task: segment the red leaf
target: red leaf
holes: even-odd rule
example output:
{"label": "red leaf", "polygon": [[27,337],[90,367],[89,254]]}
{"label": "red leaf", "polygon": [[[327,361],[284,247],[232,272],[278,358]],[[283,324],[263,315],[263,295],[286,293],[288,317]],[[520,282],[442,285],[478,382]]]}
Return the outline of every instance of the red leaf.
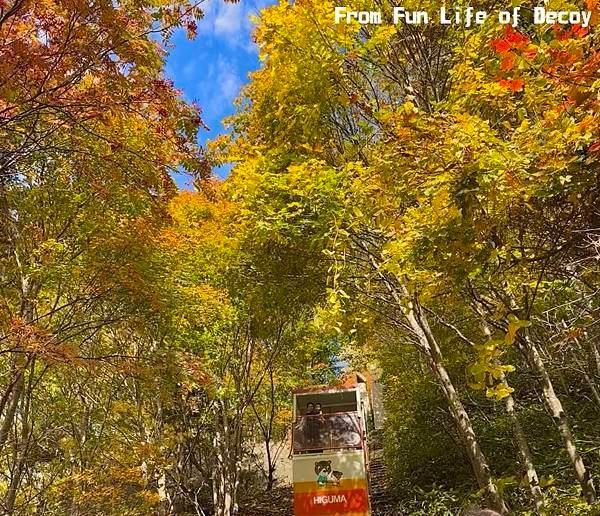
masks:
{"label": "red leaf", "polygon": [[524,86],[524,81],[520,79],[512,79],[511,82],[510,89],[513,91],[517,92],[523,90]]}
{"label": "red leaf", "polygon": [[512,91],[515,92],[521,91],[524,87],[524,81],[521,79],[501,79],[500,81],[499,79],[499,84],[503,87]]}
{"label": "red leaf", "polygon": [[529,38],[521,33],[517,31],[513,31],[508,35],[507,40],[513,48],[522,48],[530,42]]}
{"label": "red leaf", "polygon": [[579,24],[574,24],[571,30],[574,36],[581,38],[587,35],[589,31],[588,30],[588,29],[583,27]]}
{"label": "red leaf", "polygon": [[510,50],[510,46],[509,42],[503,39],[496,39],[491,42],[492,47],[497,53],[502,54],[506,53]]}

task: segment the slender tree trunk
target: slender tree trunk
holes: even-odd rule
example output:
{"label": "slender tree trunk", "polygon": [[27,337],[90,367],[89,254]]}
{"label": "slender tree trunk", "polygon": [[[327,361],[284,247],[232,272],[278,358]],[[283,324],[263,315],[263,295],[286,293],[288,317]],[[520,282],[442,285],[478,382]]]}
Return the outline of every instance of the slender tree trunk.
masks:
{"label": "slender tree trunk", "polygon": [[600,352],[598,348],[598,346],[596,342],[592,341],[591,344],[592,352],[594,357],[596,368],[596,375],[600,380]]}
{"label": "slender tree trunk", "polygon": [[229,423],[229,418],[227,412],[227,408],[223,402],[220,401],[216,419],[217,429],[213,440],[215,451],[215,467],[213,471],[213,503],[216,516],[236,516],[238,512],[236,497],[237,485],[237,452],[232,449],[231,437],[236,440],[237,432],[233,429],[233,436],[230,434],[232,430]]}
{"label": "slender tree trunk", "polygon": [[215,467],[213,470],[212,480],[213,502],[214,511],[217,516],[223,516],[224,493],[225,489],[224,484],[225,483],[223,469],[224,458],[222,455],[221,434],[219,430],[217,430],[213,439],[214,450],[215,452]]}
{"label": "slender tree trunk", "polygon": [[267,485],[266,490],[268,491],[272,490],[274,483],[274,478],[275,466],[273,462],[272,453],[271,455],[270,439],[267,441],[265,441],[265,447],[267,462],[267,469],[268,467],[267,476]]}
{"label": "slender tree trunk", "polygon": [[269,382],[270,408],[268,420],[267,431],[265,437],[265,442],[267,458],[268,475],[267,480],[267,490],[272,490],[275,479],[275,469],[276,471],[275,459],[272,455],[271,448],[274,421],[275,417],[276,400],[275,397],[275,384],[273,374],[273,368],[269,365]]}
{"label": "slender tree trunk", "polygon": [[531,364],[540,376],[542,385],[543,396],[554,420],[558,428],[573,468],[585,498],[588,503],[593,503],[596,499],[596,491],[589,471],[585,466],[575,444],[568,419],[563,409],[562,404],[555,392],[552,382],[536,344],[526,335],[522,340],[523,346]]}
{"label": "slender tree trunk", "polygon": [[157,490],[159,498],[158,510],[157,511],[159,516],[167,516],[170,512],[170,501],[168,491],[167,489],[166,474],[164,470],[159,473],[157,480]]}
{"label": "slender tree trunk", "polygon": [[15,443],[13,454],[14,463],[11,469],[11,478],[7,492],[5,497],[4,508],[6,515],[13,515],[16,498],[22,475],[23,465],[23,455],[19,453],[18,445]]}
{"label": "slender tree trunk", "polygon": [[515,437],[520,454],[522,463],[525,469],[528,484],[538,513],[543,513],[544,507],[544,497],[539,484],[539,479],[533,462],[533,458],[531,452],[527,439],[516,413],[514,399],[512,395],[508,395],[505,399],[506,412],[511,420]]}
{"label": "slender tree trunk", "polygon": [[[578,356],[578,351],[576,348],[573,352],[573,360],[574,360],[587,383],[593,396],[597,406],[600,408],[600,392],[595,381],[588,373],[587,366],[582,363]],[[574,341],[577,345],[579,350],[585,350],[578,338],[574,338]],[[563,326],[566,330],[568,328],[568,324],[563,319]],[[593,349],[597,351],[592,341],[591,345]]]}
{"label": "slender tree trunk", "polygon": [[[13,374],[13,378],[12,379],[4,391],[0,400],[0,419],[4,414],[5,409],[10,399],[16,384],[18,380],[18,375]],[[14,374],[14,360],[11,366]]]}
{"label": "slender tree trunk", "polygon": [[575,352],[574,355],[574,360],[587,383],[593,396],[597,406],[600,408],[600,392],[597,386],[595,381],[591,378],[586,369],[585,365],[580,361]]}
{"label": "slender tree trunk", "polygon": [[277,451],[273,454],[272,444],[273,428],[275,416],[276,401],[275,396],[275,384],[273,374],[273,369],[269,365],[269,407],[264,423],[253,400],[250,404],[253,411],[257,422],[259,426],[264,446],[266,458],[266,469],[260,466],[267,483],[266,490],[271,491],[275,482],[275,478]]}
{"label": "slender tree trunk", "polygon": [[[13,360],[12,367],[14,381],[14,385],[6,413],[0,427],[0,452],[6,443],[12,425],[14,421],[17,408],[23,394],[25,378],[25,373],[30,361],[26,359],[24,354],[18,354]],[[20,316],[27,324],[31,324],[34,319],[34,310],[31,298],[32,293],[35,289],[30,280],[26,277],[21,277],[21,285]]]}
{"label": "slender tree trunk", "polygon": [[4,448],[11,428],[13,424],[17,408],[18,405],[21,399],[24,387],[24,369],[25,365],[21,364],[22,360],[20,356],[14,360],[13,372],[16,376],[16,380],[6,413],[0,427],[0,451]]}
{"label": "slender tree trunk", "polygon": [[[588,503],[593,503],[596,499],[596,492],[593,481],[578,452],[567,417],[563,409],[562,404],[556,393],[542,357],[536,343],[530,337],[528,332],[524,331],[521,337],[516,340],[533,370],[539,375],[542,386],[543,397],[557,426],[577,479],[581,487],[583,495]],[[511,309],[518,305],[511,297]]]}
{"label": "slender tree trunk", "polygon": [[405,313],[406,319],[419,340],[421,349],[424,353],[446,399],[458,433],[469,459],[479,487],[485,492],[489,503],[501,514],[508,514],[508,509],[498,489],[493,480],[487,460],[480,447],[475,434],[471,421],[444,365],[441,351],[424,315],[414,310],[414,307]]}
{"label": "slender tree trunk", "polygon": [[[537,512],[543,515],[545,503],[543,494],[539,484],[539,479],[534,465],[532,453],[526,436],[518,417],[515,407],[515,399],[510,393],[505,399],[505,407],[512,424],[513,433],[516,441],[520,456],[521,462],[525,470],[527,480]],[[492,339],[492,333],[486,321],[483,313],[477,310],[482,319],[483,331],[487,339]],[[504,373],[502,373],[500,380],[501,383],[508,387]]]}
{"label": "slender tree trunk", "polygon": [[30,361],[28,366],[29,376],[27,383],[27,388],[22,387],[21,405],[19,410],[21,427],[19,432],[15,428],[14,435],[14,439],[12,443],[13,453],[13,465],[11,469],[11,477],[9,487],[5,497],[4,509],[8,515],[14,514],[16,498],[26,465],[26,460],[28,456],[33,432],[32,424],[30,420],[30,412],[35,366],[35,358]]}

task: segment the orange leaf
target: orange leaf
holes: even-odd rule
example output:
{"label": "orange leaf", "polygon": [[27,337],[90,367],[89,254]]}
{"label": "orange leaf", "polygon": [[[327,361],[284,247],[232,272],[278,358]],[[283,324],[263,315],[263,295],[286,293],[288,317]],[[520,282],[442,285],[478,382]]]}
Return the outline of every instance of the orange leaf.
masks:
{"label": "orange leaf", "polygon": [[500,64],[500,69],[504,71],[508,71],[513,69],[515,64],[515,55],[511,52],[504,57]]}
{"label": "orange leaf", "polygon": [[523,55],[526,59],[531,60],[535,59],[537,55],[538,51],[536,47],[534,46],[530,46],[523,50]]}
{"label": "orange leaf", "polygon": [[503,54],[509,51],[510,49],[510,43],[507,41],[503,39],[496,39],[491,41],[492,48],[498,53]]}
{"label": "orange leaf", "polygon": [[571,30],[574,36],[579,37],[577,38],[582,38],[588,34],[588,29],[583,27],[579,24],[574,24]]}
{"label": "orange leaf", "polygon": [[512,91],[515,92],[521,91],[524,87],[524,81],[521,79],[501,79],[500,81],[499,79],[499,84],[503,87]]}
{"label": "orange leaf", "polygon": [[528,44],[529,44],[529,38],[523,34],[517,31],[511,31],[507,38],[507,40],[513,48],[522,48]]}
{"label": "orange leaf", "polygon": [[523,90],[524,86],[524,81],[520,79],[513,79],[511,82],[510,89],[515,92]]}

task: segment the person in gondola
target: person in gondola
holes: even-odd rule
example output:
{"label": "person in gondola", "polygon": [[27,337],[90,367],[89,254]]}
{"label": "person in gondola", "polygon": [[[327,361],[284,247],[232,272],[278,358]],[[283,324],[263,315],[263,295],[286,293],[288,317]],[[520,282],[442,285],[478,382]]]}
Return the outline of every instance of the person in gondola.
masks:
{"label": "person in gondola", "polygon": [[306,406],[306,410],[304,414],[304,428],[305,446],[308,450],[314,448],[318,437],[318,424],[316,420],[316,415],[315,406],[313,402],[308,402]]}
{"label": "person in gondola", "polygon": [[325,419],[323,416],[323,412],[321,403],[316,403],[313,417],[315,425],[315,445],[320,448],[314,452],[322,452],[322,448],[325,437],[324,433],[325,429]]}

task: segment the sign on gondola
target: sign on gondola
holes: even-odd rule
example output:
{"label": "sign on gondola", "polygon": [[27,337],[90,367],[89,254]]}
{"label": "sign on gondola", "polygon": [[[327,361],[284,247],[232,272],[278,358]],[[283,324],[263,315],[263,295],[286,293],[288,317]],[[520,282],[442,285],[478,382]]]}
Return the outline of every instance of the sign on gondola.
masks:
{"label": "sign on gondola", "polygon": [[348,387],[298,390],[294,392],[293,459],[294,494],[294,516],[317,515],[340,515],[363,516],[370,514],[367,475],[367,458],[365,422],[366,418],[366,390],[364,384]]}

